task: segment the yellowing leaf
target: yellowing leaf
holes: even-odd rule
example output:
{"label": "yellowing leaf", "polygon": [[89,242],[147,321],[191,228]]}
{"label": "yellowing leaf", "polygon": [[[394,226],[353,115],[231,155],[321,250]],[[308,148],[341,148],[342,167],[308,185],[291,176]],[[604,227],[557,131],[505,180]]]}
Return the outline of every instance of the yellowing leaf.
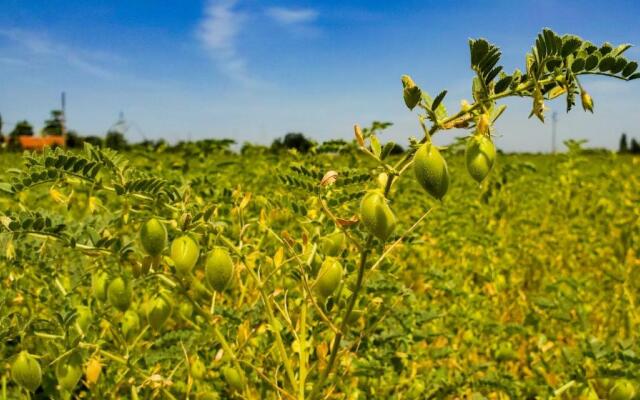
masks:
{"label": "yellowing leaf", "polygon": [[275,268],[279,268],[282,264],[284,260],[284,249],[285,248],[281,247],[276,251],[276,253],[273,258],[274,266]]}
{"label": "yellowing leaf", "polygon": [[251,199],[252,195],[251,193],[247,192],[244,196],[239,206],[239,209],[244,209],[249,203]]}

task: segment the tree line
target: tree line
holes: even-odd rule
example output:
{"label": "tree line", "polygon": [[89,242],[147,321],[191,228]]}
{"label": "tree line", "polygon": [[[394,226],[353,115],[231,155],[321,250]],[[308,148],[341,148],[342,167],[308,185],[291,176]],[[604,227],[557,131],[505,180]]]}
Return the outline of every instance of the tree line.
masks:
{"label": "tree line", "polygon": [[[126,150],[133,146],[138,146],[157,149],[161,147],[166,148],[174,147],[179,149],[185,146],[186,142],[181,141],[172,146],[163,139],[155,140],[146,140],[136,143],[129,143],[123,132],[115,130],[108,131],[104,137],[96,136],[82,136],[74,130],[69,130],[65,132],[64,117],[61,110],[52,110],[41,131],[43,135],[61,135],[66,134],[66,146],[70,148],[80,148],[86,142],[96,146],[102,146],[118,150]],[[290,132],[281,137],[275,139],[270,146],[262,146],[246,143],[242,147],[241,152],[251,151],[258,148],[262,151],[277,153],[294,149],[300,153],[307,153],[311,151],[330,152],[339,151],[343,148],[349,147],[350,143],[343,140],[331,140],[320,144],[300,132]],[[5,136],[3,132],[3,120],[0,114],[0,143],[6,143],[8,149],[19,150],[18,136],[34,136],[34,127],[26,120],[18,121],[12,130]],[[640,142],[634,138],[628,138],[626,133],[622,133],[619,143],[618,153],[625,154],[640,154]],[[204,147],[210,150],[219,149],[230,149],[236,142],[230,139],[203,139],[195,142],[200,147]],[[389,122],[374,121],[370,127],[364,129],[365,134],[370,131],[378,133],[393,125]],[[405,150],[397,144],[391,153],[400,154]]]}
{"label": "tree line", "polygon": [[622,133],[620,140],[618,152],[622,154],[640,154],[640,143],[635,138],[631,138],[629,143],[626,133]]}

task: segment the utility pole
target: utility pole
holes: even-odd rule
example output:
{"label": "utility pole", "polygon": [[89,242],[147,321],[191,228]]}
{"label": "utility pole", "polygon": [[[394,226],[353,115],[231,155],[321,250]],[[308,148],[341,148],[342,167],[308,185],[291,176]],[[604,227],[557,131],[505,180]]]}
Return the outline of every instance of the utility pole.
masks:
{"label": "utility pole", "polygon": [[558,120],[557,116],[557,112],[554,111],[552,114],[552,154],[556,154],[556,144],[557,124],[557,120]]}

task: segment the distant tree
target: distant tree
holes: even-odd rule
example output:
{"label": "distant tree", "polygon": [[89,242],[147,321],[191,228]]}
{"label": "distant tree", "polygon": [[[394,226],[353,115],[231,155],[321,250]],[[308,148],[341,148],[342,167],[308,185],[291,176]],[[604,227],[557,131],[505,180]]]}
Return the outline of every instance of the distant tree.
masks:
{"label": "distant tree", "polygon": [[13,130],[9,135],[13,139],[18,137],[19,136],[33,136],[33,127],[28,121],[24,120],[17,123],[16,124]]}
{"label": "distant tree", "polygon": [[127,140],[121,132],[115,131],[109,131],[106,136],[104,143],[106,147],[111,148],[115,150],[119,150],[126,149],[128,146]]}
{"label": "distant tree", "polygon": [[289,149],[295,149],[301,153],[306,153],[316,144],[304,136],[304,134],[297,132],[291,132],[286,134],[283,140],[277,139],[273,142],[271,146],[272,150]]}
{"label": "distant tree", "polygon": [[277,153],[284,149],[284,145],[281,138],[276,138],[272,143],[270,147],[270,150],[275,153]]}
{"label": "distant tree", "polygon": [[66,146],[70,148],[78,148],[82,146],[84,141],[76,131],[71,130],[67,132],[66,142]]}
{"label": "distant tree", "polygon": [[4,142],[3,127],[3,122],[1,114],[0,116],[0,142]]}
{"label": "distant tree", "polygon": [[31,124],[26,120],[17,122],[13,130],[9,134],[7,142],[8,147],[15,150],[20,148],[18,137],[21,136],[33,136],[33,128]]}
{"label": "distant tree", "polygon": [[235,144],[235,140],[231,139],[205,139],[194,142],[196,147],[200,149],[204,152],[216,152],[220,151],[225,152],[231,152],[231,146]]}
{"label": "distant tree", "polygon": [[402,146],[396,143],[394,143],[394,145],[389,154],[394,155],[396,155],[403,154],[405,150],[404,149]]}
{"label": "distant tree", "polygon": [[622,133],[620,140],[619,149],[619,153],[627,153],[629,150],[628,146],[626,133]]}
{"label": "distant tree", "polygon": [[45,135],[62,135],[64,127],[63,124],[63,115],[62,111],[58,110],[51,110],[51,118],[45,121],[45,125],[42,131]]}
{"label": "distant tree", "polygon": [[100,147],[104,145],[104,141],[101,137],[95,136],[87,136],[82,139],[84,141],[82,142],[88,143],[94,146]]}
{"label": "distant tree", "polygon": [[633,154],[640,154],[640,143],[638,143],[634,137],[631,141],[630,152]]}
{"label": "distant tree", "polygon": [[240,150],[240,153],[244,156],[246,156],[256,154],[262,154],[266,153],[269,149],[268,147],[261,145],[255,144],[248,142],[244,142]]}

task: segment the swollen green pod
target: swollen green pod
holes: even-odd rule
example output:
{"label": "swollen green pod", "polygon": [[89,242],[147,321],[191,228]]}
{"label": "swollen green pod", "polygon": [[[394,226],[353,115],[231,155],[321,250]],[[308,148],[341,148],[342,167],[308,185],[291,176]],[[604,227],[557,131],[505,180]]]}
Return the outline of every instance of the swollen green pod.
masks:
{"label": "swollen green pod", "polygon": [[636,389],[633,383],[625,379],[621,379],[616,381],[612,388],[610,390],[608,400],[630,400],[635,398],[636,393]]}
{"label": "swollen green pod", "polygon": [[172,311],[172,307],[170,303],[161,296],[159,296],[154,299],[148,304],[146,316],[148,322],[152,329],[156,330],[160,330],[164,324],[170,316]]}
{"label": "swollen green pod", "polygon": [[111,305],[112,305],[119,310],[124,312],[129,308],[131,301],[132,295],[132,291],[130,286],[122,277],[118,277],[109,283],[107,292],[107,296]]}
{"label": "swollen green pod", "polygon": [[327,257],[320,267],[316,281],[315,286],[320,295],[325,298],[333,294],[340,284],[343,276],[343,268],[340,262],[336,258]]}
{"label": "swollen green pod", "polygon": [[152,218],[142,225],[140,232],[140,241],[145,251],[151,256],[157,256],[161,254],[165,247],[167,242],[167,230],[163,223],[154,218]]}
{"label": "swollen green pod", "polygon": [[133,310],[127,310],[125,313],[121,322],[121,327],[122,333],[124,337],[127,342],[132,342],[139,333],[141,328],[140,318],[137,312]]}
{"label": "swollen green pod", "polygon": [[368,232],[372,234],[384,242],[394,230],[396,225],[396,218],[382,193],[376,190],[373,190],[366,193],[361,202],[360,207],[360,218]]}
{"label": "swollen green pod", "polygon": [[244,378],[242,372],[238,371],[235,367],[223,367],[222,372],[226,382],[234,390],[240,392],[244,389]]}
{"label": "swollen green pod", "polygon": [[197,380],[200,380],[204,378],[207,371],[207,369],[203,361],[200,360],[200,358],[196,358],[191,362],[190,367],[190,373],[193,378]]}
{"label": "swollen green pod", "polygon": [[208,256],[205,267],[205,274],[207,281],[215,291],[220,292],[224,290],[229,284],[233,276],[234,267],[233,262],[227,250],[221,247],[216,247]]}
{"label": "swollen green pod", "polygon": [[73,353],[73,354],[60,360],[56,365],[55,373],[61,391],[66,392],[71,392],[77,385],[83,374],[82,357],[77,353]]}
{"label": "swollen green pod", "polygon": [[186,275],[192,271],[198,259],[200,251],[198,244],[189,236],[185,235],[173,240],[171,245],[170,254],[175,266],[176,270],[179,274]]}
{"label": "swollen green pod", "polygon": [[21,351],[13,363],[11,369],[12,378],[16,384],[33,393],[42,383],[42,373],[41,368],[37,360],[32,355],[25,351]]}
{"label": "swollen green pod", "polygon": [[325,255],[335,257],[340,255],[346,246],[346,234],[342,231],[336,231],[320,239],[320,249]]}
{"label": "swollen green pod", "polygon": [[468,140],[465,155],[466,163],[466,167],[471,177],[479,183],[484,180],[491,170],[494,164],[496,156],[496,149],[490,138],[484,135],[474,135]]}
{"label": "swollen green pod", "polygon": [[449,185],[449,174],[447,164],[437,147],[431,143],[425,143],[417,150],[414,159],[414,170],[416,178],[423,188],[433,197],[440,200],[446,195]]}
{"label": "swollen green pod", "polygon": [[93,319],[93,316],[90,308],[86,306],[78,306],[76,308],[77,316],[76,320],[77,326],[83,333],[87,332]]}
{"label": "swollen green pod", "polygon": [[105,272],[95,272],[92,276],[92,291],[96,299],[103,302],[107,300],[107,296],[108,276]]}

